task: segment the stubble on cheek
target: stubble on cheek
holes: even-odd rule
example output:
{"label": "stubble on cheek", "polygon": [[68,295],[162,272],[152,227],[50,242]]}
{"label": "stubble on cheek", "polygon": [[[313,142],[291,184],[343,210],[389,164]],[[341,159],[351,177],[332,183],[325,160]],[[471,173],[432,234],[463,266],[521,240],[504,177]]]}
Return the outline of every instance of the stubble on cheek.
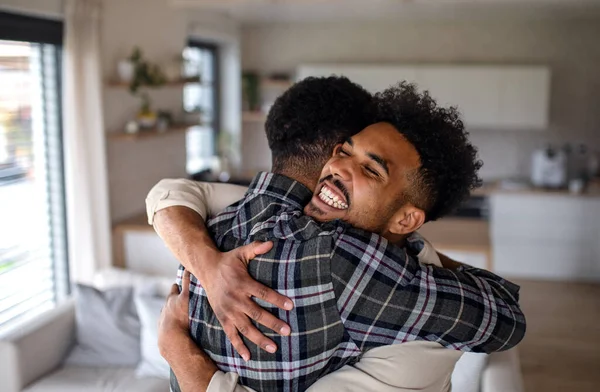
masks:
{"label": "stubble on cheek", "polygon": [[319,208],[311,201],[310,201],[308,205],[306,207],[305,212],[306,214],[311,216],[316,219],[320,219],[318,218],[326,215],[324,211],[323,211]]}

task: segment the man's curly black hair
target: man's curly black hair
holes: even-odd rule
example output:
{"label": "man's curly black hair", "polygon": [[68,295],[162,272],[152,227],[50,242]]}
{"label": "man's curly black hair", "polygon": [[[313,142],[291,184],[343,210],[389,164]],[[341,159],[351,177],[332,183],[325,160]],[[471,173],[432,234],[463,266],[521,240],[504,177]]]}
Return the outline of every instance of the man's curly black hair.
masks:
{"label": "man's curly black hair", "polygon": [[477,149],[470,143],[459,113],[455,107],[446,108],[440,107],[427,91],[419,93],[415,85],[406,82],[402,82],[375,95],[376,113],[375,122],[386,122],[391,124],[414,146],[420,156],[421,165],[417,172],[410,176],[411,185],[404,195],[405,199],[426,212],[426,221],[433,221],[450,213],[469,196],[470,192],[481,185],[481,179],[477,176],[482,163],[477,157]]}
{"label": "man's curly black hair", "polygon": [[265,126],[268,141],[272,154],[272,170],[277,172],[294,170],[307,176],[317,178],[326,162],[331,156],[334,146],[372,123],[373,115],[373,96],[363,88],[345,77],[331,76],[329,77],[308,77],[295,84],[277,99],[268,114]]}

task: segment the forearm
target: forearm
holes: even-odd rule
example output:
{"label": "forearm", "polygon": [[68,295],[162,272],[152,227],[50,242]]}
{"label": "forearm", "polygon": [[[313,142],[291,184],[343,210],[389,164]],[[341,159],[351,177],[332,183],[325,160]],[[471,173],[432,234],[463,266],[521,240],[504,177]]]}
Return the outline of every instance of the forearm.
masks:
{"label": "forearm", "polygon": [[180,338],[175,351],[162,353],[170,366],[177,379],[181,392],[191,392],[206,391],[213,377],[218,370],[216,366],[204,352],[198,347],[197,347],[189,336]]}
{"label": "forearm", "polygon": [[154,216],[154,229],[163,240],[169,249],[182,264],[187,269],[202,282],[202,275],[204,267],[216,259],[215,255],[218,250],[205,225],[204,221],[200,215],[193,210],[186,207],[176,206],[163,209],[157,212]]}
{"label": "forearm", "polygon": [[441,262],[443,268],[446,268],[451,270],[455,270],[463,266],[463,264],[452,259],[451,259],[447,256],[439,252],[437,252],[437,254]]}
{"label": "forearm", "polygon": [[[470,317],[476,313],[477,308],[470,312],[463,308],[463,315],[468,317],[465,321],[469,320],[474,323],[473,338],[469,343],[474,351],[488,353],[507,350],[515,346],[523,339],[526,329],[526,320],[519,304],[519,287],[511,282],[504,279],[488,271],[466,265],[462,265],[452,272],[456,279],[456,286],[465,292],[465,299],[479,301],[479,311],[483,311],[483,317],[478,318],[479,324]],[[435,272],[443,272],[444,268]],[[446,279],[442,275],[438,278]],[[487,332],[481,335],[481,331]]]}

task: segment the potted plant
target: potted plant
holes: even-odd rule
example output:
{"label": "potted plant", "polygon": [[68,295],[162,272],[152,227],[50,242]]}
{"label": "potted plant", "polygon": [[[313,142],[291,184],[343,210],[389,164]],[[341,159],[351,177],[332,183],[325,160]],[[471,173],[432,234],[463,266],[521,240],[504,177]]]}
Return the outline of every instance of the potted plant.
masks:
{"label": "potted plant", "polygon": [[140,92],[141,87],[157,87],[163,85],[166,81],[166,76],[159,66],[144,59],[142,51],[139,47],[134,47],[129,60],[133,65],[135,70],[129,88],[132,95],[140,97],[141,101],[140,109],[137,116],[137,120],[140,126],[144,128],[150,128],[156,125],[157,116],[156,112],[152,110],[150,97],[147,92]]}

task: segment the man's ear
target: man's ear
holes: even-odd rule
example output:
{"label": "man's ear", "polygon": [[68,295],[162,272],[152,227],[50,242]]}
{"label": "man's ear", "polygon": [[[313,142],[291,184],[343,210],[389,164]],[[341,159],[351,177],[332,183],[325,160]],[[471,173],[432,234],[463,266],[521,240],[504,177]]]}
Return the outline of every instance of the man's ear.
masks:
{"label": "man's ear", "polygon": [[332,153],[332,157],[334,157],[338,154],[340,149],[343,145],[342,143],[339,143],[335,145]]}
{"label": "man's ear", "polygon": [[407,235],[420,229],[425,222],[425,212],[422,210],[408,203],[395,213],[389,223],[388,231],[394,234],[401,235]]}

